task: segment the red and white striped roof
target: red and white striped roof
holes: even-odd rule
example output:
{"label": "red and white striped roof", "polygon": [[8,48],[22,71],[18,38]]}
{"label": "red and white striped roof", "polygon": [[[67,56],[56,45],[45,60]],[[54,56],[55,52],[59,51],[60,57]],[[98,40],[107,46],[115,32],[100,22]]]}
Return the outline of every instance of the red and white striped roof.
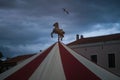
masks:
{"label": "red and white striped roof", "polygon": [[87,59],[80,55],[75,52],[62,43],[58,42],[51,46],[43,52],[41,53],[43,54],[38,54],[26,60],[18,65],[7,71],[1,74],[0,75],[0,80],[120,80],[120,77],[117,76],[109,72],[97,65],[93,63]]}

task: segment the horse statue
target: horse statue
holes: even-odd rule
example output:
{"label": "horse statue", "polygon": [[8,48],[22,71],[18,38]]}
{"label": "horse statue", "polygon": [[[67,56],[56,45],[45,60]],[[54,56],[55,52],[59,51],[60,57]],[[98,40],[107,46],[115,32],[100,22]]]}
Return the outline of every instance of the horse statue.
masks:
{"label": "horse statue", "polygon": [[51,31],[51,36],[53,39],[53,33],[58,34],[58,42],[60,38],[61,42],[63,38],[65,33],[62,28],[61,30],[59,27],[59,25],[57,21],[56,23],[52,25],[54,26],[52,33]]}

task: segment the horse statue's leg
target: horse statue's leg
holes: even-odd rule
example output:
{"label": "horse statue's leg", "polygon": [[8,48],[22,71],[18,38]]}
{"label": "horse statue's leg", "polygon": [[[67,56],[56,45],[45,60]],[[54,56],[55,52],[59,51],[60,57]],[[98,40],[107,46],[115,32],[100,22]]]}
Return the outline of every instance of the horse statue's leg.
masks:
{"label": "horse statue's leg", "polygon": [[51,32],[51,36],[53,39],[53,32]]}
{"label": "horse statue's leg", "polygon": [[63,37],[64,36],[58,35],[58,41],[62,40],[60,41],[62,41]]}
{"label": "horse statue's leg", "polygon": [[55,33],[55,29],[53,29],[53,31],[51,32],[51,36],[53,39],[53,33]]}
{"label": "horse statue's leg", "polygon": [[61,37],[61,42],[63,38],[64,37]]}

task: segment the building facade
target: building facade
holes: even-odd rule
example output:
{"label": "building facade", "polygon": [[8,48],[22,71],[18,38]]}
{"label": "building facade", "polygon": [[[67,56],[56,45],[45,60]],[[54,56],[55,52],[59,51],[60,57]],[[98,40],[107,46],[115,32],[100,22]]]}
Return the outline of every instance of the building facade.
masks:
{"label": "building facade", "polygon": [[88,59],[92,61],[96,64],[102,67],[115,74],[119,76],[120,76],[120,33],[116,34],[114,34],[101,36],[91,37],[84,38],[82,34],[80,39],[79,40],[79,35],[76,35],[76,41],[74,41],[66,45],[68,46],[72,49],[78,53],[82,55]]}

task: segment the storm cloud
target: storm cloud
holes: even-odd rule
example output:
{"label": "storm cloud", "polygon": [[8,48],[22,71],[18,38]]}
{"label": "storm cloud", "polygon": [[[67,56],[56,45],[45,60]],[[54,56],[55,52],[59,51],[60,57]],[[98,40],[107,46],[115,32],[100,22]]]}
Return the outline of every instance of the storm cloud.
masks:
{"label": "storm cloud", "polygon": [[[75,35],[78,34],[82,34],[86,37],[103,35],[108,34],[120,33],[120,4],[119,6],[120,1],[118,0],[0,0],[0,50],[6,58],[7,57],[11,57],[24,54],[28,54],[38,52],[45,49],[49,46],[57,41],[57,35],[54,35],[54,39],[50,37],[50,34],[53,28],[53,23],[58,22],[61,28],[63,28],[66,34],[65,33],[65,38],[63,39],[63,43],[68,43],[74,40],[75,40]],[[65,14],[63,10],[63,8],[67,9],[69,12],[69,14]]]}

